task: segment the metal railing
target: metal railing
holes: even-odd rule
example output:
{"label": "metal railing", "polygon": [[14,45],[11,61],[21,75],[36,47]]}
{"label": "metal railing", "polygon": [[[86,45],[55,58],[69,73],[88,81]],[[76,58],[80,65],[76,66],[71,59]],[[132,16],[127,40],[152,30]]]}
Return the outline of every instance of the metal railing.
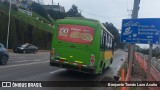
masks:
{"label": "metal railing", "polygon": [[[150,76],[149,81],[160,81],[160,60],[156,60],[156,59],[154,56],[151,61]],[[135,57],[138,62],[145,72],[147,71],[147,66],[148,56],[146,55],[144,55],[140,53],[135,53]],[[160,90],[160,87],[153,87],[155,88],[150,88],[150,90]]]}

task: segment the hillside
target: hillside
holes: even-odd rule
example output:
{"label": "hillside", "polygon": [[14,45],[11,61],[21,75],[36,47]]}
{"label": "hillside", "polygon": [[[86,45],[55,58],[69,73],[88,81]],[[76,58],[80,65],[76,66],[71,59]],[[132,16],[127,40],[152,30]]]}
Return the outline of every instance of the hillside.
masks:
{"label": "hillside", "polygon": [[[85,17],[78,12],[78,7],[74,5],[68,10],[70,11],[64,12],[57,11],[50,9],[46,9],[41,5],[35,2],[33,2],[30,6],[29,8],[20,7],[20,5],[18,9],[15,5],[12,5],[11,16],[10,32],[9,43],[9,48],[14,48],[16,45],[26,43],[32,43],[36,45],[41,49],[49,49],[51,44],[52,35],[54,22],[58,19],[62,19],[66,17]],[[6,45],[6,39],[8,27],[8,12],[9,4],[0,2],[0,28],[0,42]],[[118,32],[117,27],[116,29],[112,23],[105,22],[104,25],[114,36],[115,38],[116,48],[123,48],[124,46],[124,45],[120,43],[119,38],[120,38]],[[30,14],[31,12],[32,14],[32,15]]]}
{"label": "hillside", "polygon": [[[13,5],[12,4],[11,16],[10,31],[9,44],[9,48],[14,48],[16,45],[26,43],[32,43],[36,45],[41,49],[49,49],[50,47],[51,40],[52,36],[53,26],[50,25],[54,23],[54,21],[53,19],[49,20],[45,20],[45,18],[44,18],[38,14],[34,12],[33,13],[32,17],[25,14],[17,10],[19,9]],[[0,1],[0,28],[0,42],[6,45],[6,39],[8,27],[8,8],[8,4],[6,3],[1,3]]]}
{"label": "hillside", "polygon": [[[31,16],[25,14],[17,10],[19,8],[17,8],[13,5],[12,4],[11,17],[13,17],[17,18],[17,19],[29,24],[30,24],[40,29],[40,30],[44,30],[50,32],[52,31],[52,26],[51,28],[48,24],[54,23],[54,20],[52,20],[50,21],[45,19],[45,18],[38,14],[33,11],[32,13],[34,14]],[[4,11],[4,13],[8,14],[8,4],[4,3],[6,4],[2,3],[0,3],[0,10],[3,11]],[[42,23],[42,21],[45,22],[47,23]],[[36,19],[39,18],[39,20]]]}

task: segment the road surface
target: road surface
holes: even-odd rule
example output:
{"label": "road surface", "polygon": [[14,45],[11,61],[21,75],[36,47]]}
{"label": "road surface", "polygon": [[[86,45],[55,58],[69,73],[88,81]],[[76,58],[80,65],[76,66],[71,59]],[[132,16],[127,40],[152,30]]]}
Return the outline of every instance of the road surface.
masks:
{"label": "road surface", "polygon": [[[116,74],[117,74],[117,72],[123,63],[125,58],[125,52],[123,51],[116,51],[113,58],[114,59],[113,63],[110,67],[110,68],[105,71],[102,75],[94,76],[93,76],[86,74],[67,70],[62,68],[54,67],[49,66],[49,52],[39,52],[36,54],[20,54],[9,52],[10,57],[9,61],[7,65],[0,65],[0,81],[92,81],[113,80],[113,75]],[[2,90],[26,90],[30,89],[35,90],[44,90],[42,89],[49,90],[69,90],[72,88],[66,87],[61,88],[55,87],[53,88],[0,88]],[[97,88],[99,87],[90,88],[84,87],[86,88],[80,88],[72,87],[73,90],[75,89],[78,90],[93,90],[95,89],[102,90],[106,88]]]}

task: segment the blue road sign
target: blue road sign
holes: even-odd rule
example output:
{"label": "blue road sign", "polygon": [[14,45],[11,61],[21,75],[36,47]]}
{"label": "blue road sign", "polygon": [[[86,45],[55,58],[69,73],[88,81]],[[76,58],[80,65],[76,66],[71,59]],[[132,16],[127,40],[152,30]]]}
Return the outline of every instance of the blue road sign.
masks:
{"label": "blue road sign", "polygon": [[121,40],[121,42],[126,43],[135,43],[150,44],[158,44],[160,43],[159,39],[160,41],[160,18],[145,18],[143,19],[124,19],[122,22]]}

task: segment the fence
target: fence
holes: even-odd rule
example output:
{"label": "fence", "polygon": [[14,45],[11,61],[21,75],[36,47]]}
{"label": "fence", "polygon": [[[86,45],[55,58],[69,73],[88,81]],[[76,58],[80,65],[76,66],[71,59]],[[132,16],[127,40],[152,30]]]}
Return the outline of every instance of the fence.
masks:
{"label": "fence", "polygon": [[[160,81],[160,60],[156,60],[156,59],[154,56],[151,60],[150,76],[149,80],[152,81]],[[141,67],[141,69],[142,67],[145,72],[147,71],[147,66],[148,56],[146,55],[144,55],[140,53],[135,53],[135,57],[136,59],[139,63]],[[160,90],[160,87],[153,87],[155,88],[150,88],[150,90]]]}

